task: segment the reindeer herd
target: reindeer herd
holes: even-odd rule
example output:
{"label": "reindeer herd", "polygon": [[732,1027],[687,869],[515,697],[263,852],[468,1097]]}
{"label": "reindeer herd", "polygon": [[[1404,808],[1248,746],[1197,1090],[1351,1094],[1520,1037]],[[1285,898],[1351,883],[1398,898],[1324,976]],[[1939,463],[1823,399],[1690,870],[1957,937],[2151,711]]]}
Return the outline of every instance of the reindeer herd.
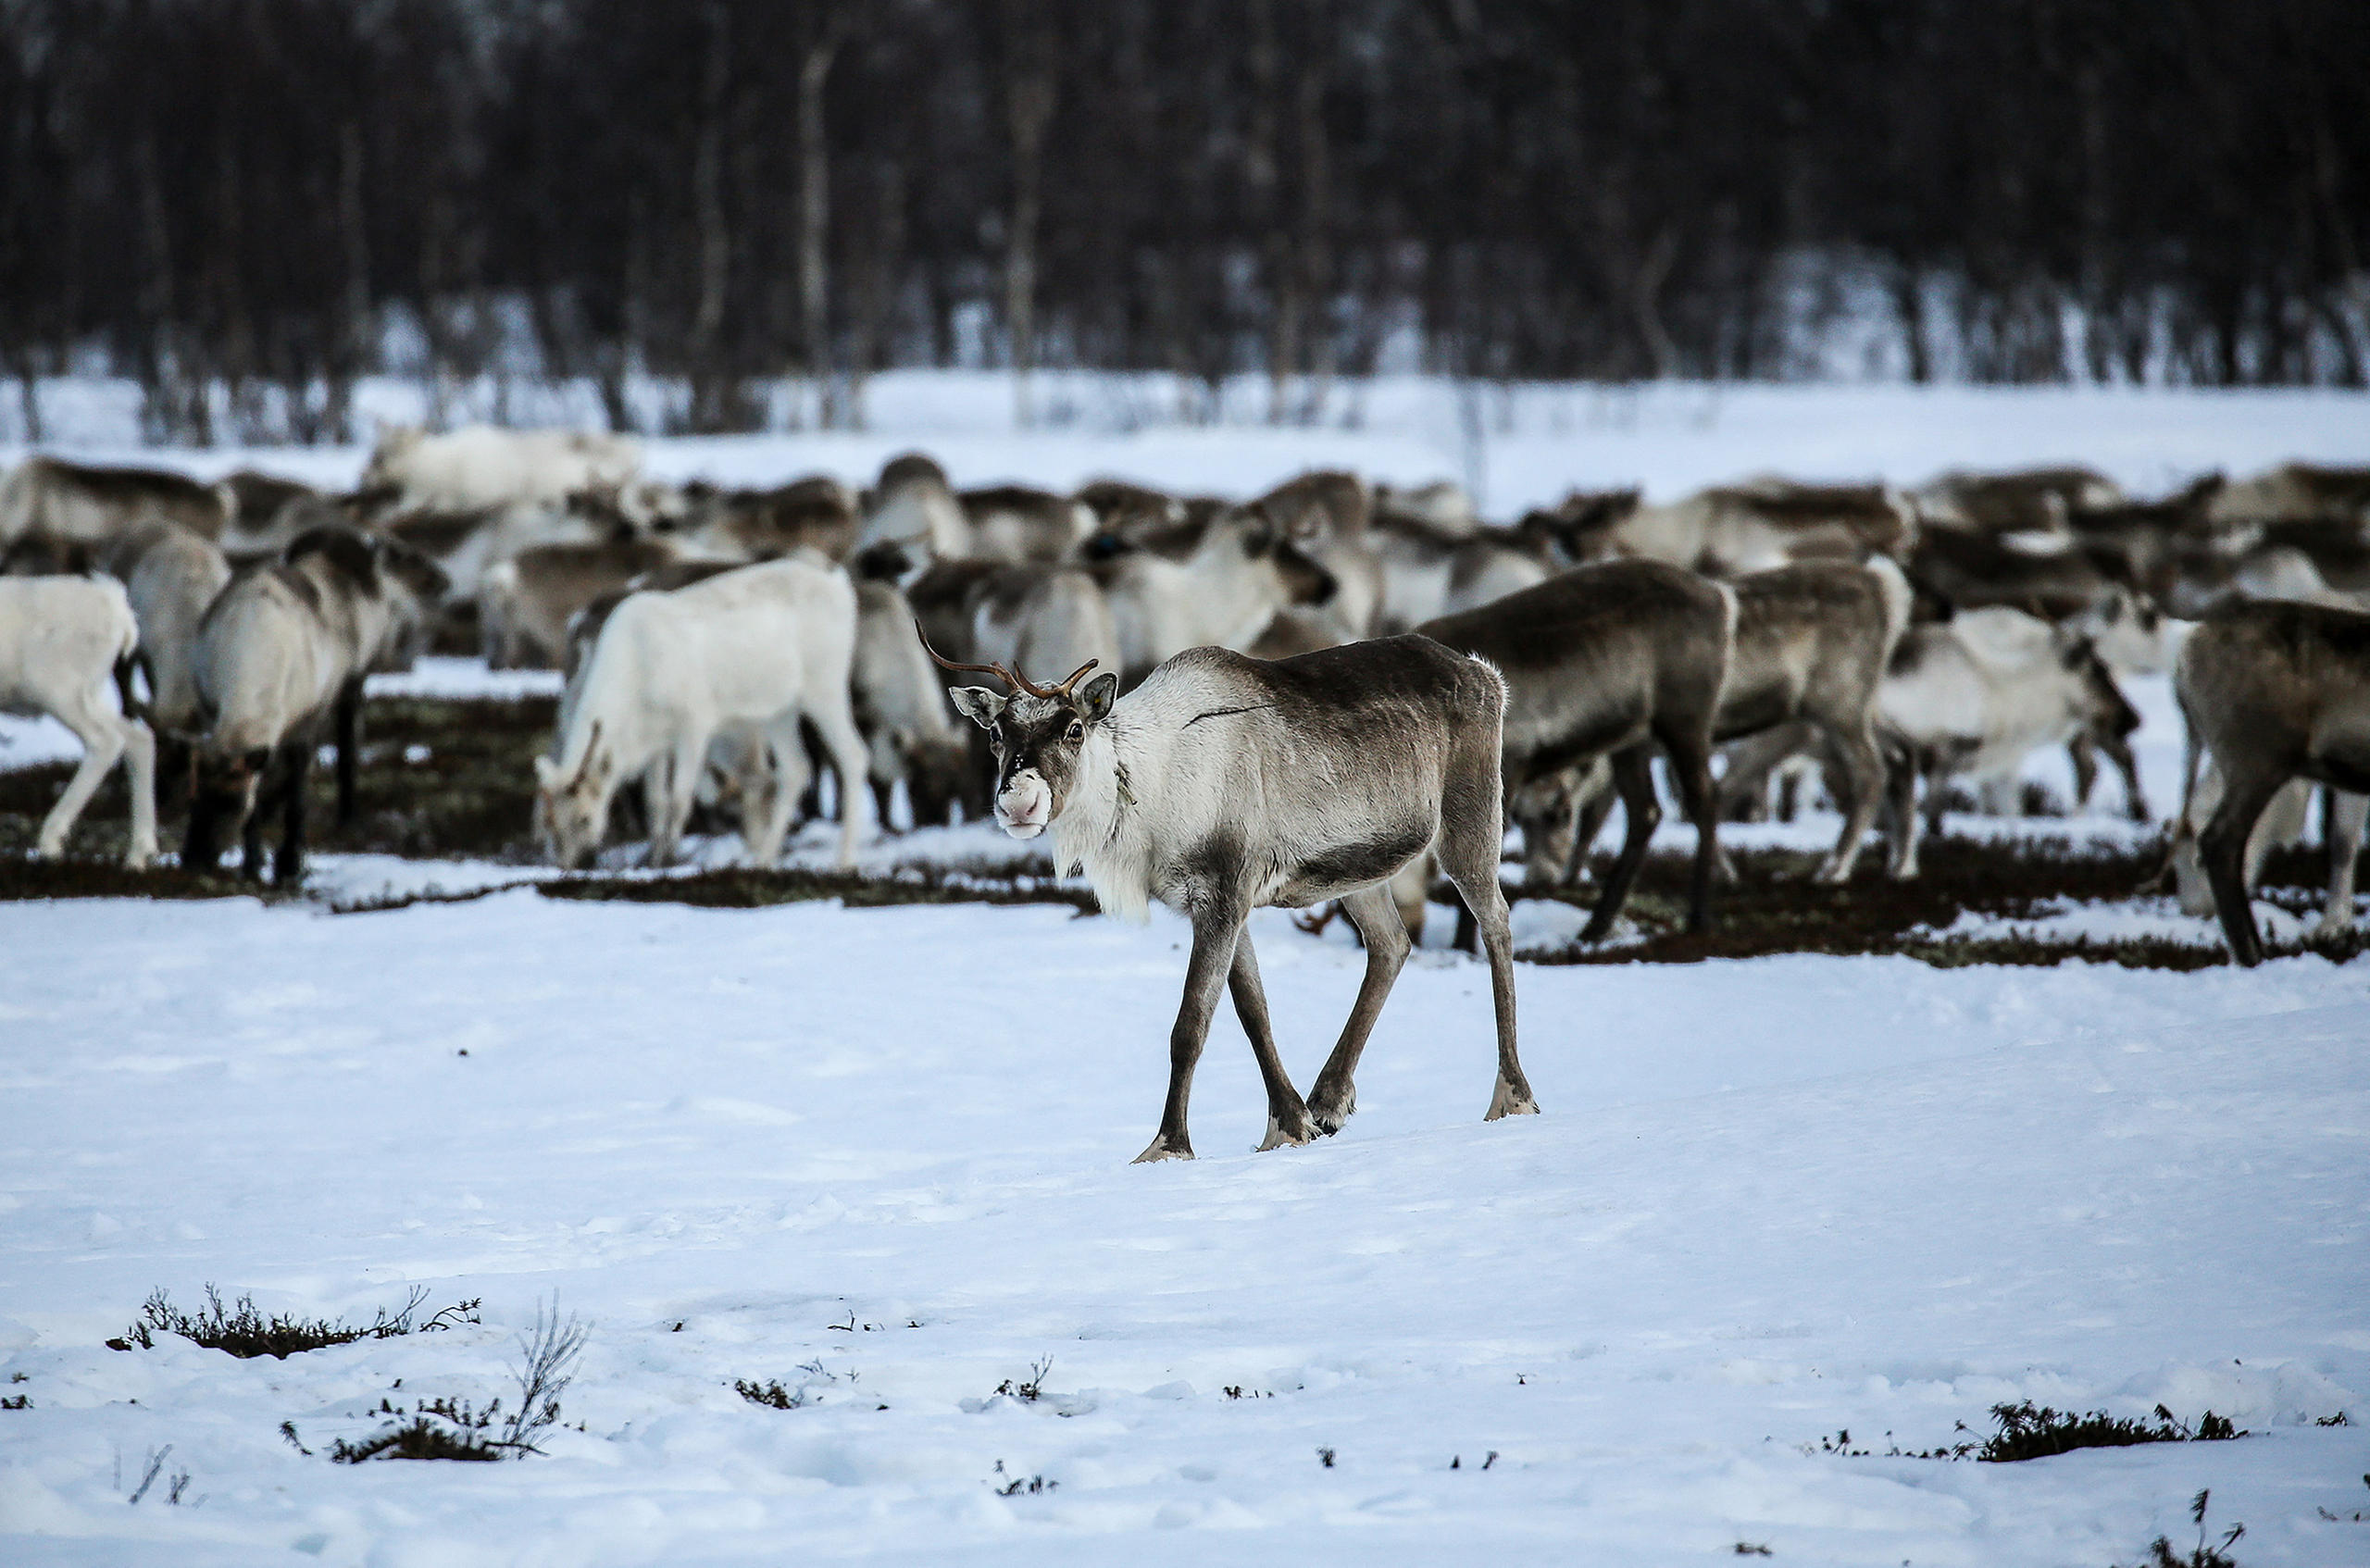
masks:
{"label": "reindeer herd", "polygon": [[[1261,1009],[1242,916],[1259,903],[1335,901],[1367,943],[1368,985],[1317,1091],[1304,1105],[1270,1073],[1272,1136],[1290,1141],[1346,1114],[1351,1068],[1436,874],[1456,887],[1500,989],[1501,1110],[1524,1106],[1495,864],[1502,817],[1519,826],[1529,883],[1571,883],[1617,799],[1627,830],[1585,934],[1602,938],[1619,913],[1661,815],[1654,758],[1696,834],[1690,919],[1703,924],[1728,868],[1718,827],[1821,780],[1845,821],[1816,877],[1845,882],[1874,829],[1890,877],[1916,876],[1918,842],[1963,785],[2011,811],[2030,753],[2064,746],[2085,799],[2102,760],[2119,772],[2129,814],[2147,820],[2120,677],[2172,667],[2190,747],[2173,856],[2186,896],[2215,907],[2239,961],[2262,955],[2246,890],[2268,844],[2295,834],[2316,785],[2337,860],[2324,924],[2347,923],[2370,760],[2370,471],[2293,465],[2139,501],[2086,468],[1948,474],[1917,490],[1753,479],[1654,504],[1631,491],[1578,493],[1503,528],[1483,524],[1453,485],[1395,489],[1341,472],[1311,472],[1245,502],[1099,480],[1069,495],[1015,486],[962,491],[926,455],[895,458],[864,492],[819,476],[765,490],[652,479],[630,438],[483,429],[385,436],[354,491],[333,493],[251,471],[208,486],[175,474],[29,457],[0,486],[0,701],[54,714],[83,740],[85,758],[37,840],[50,856],[118,758],[131,774],[133,864],[156,854],[155,778],[190,792],[181,865],[211,867],[231,838],[260,877],[267,826],[281,823],[274,876],[302,875],[307,771],[334,740],[340,813],[352,813],[365,678],[458,641],[498,666],[565,670],[558,729],[535,776],[537,833],[560,865],[589,865],[634,786],[655,864],[670,860],[700,805],[738,822],[751,859],[771,864],[826,768],[836,778],[842,860],[902,802],[914,825],[993,815],[1015,833],[1044,832],[1119,911],[1162,898],[1192,915],[1197,945],[1162,1148],[1181,1151],[1191,1061],[1222,981],[1248,1019]],[[998,671],[1005,691],[948,685],[955,667]],[[1023,672],[1101,671],[1046,688]]]}

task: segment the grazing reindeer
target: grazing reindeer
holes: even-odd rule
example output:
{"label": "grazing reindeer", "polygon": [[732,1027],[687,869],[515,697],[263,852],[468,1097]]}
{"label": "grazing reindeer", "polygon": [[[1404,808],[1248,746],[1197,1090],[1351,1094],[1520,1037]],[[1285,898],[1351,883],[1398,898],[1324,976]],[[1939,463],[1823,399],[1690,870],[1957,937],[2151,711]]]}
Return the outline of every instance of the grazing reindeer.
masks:
{"label": "grazing reindeer", "polygon": [[[1172,1031],[1170,1081],[1160,1129],[1139,1161],[1191,1157],[1187,1112],[1191,1080],[1222,988],[1229,986],[1266,1087],[1270,1112],[1264,1150],[1338,1131],[1354,1109],[1353,1070],[1410,945],[1389,892],[1389,878],[1429,848],[1476,915],[1491,964],[1499,1070],[1489,1118],[1537,1111],[1516,1055],[1511,938],[1496,870],[1501,835],[1499,756],[1506,686],[1489,666],[1420,637],[1398,637],[1266,663],[1206,646],[1170,658],[1123,699],[1110,673],[1078,690],[1091,664],[1046,688],[1001,665],[940,665],[999,675],[1011,691],[957,687],[955,704],[989,732],[996,764],[995,817],[1011,836],[1027,840],[1051,830],[1057,866],[1082,865],[1104,908],[1140,921],[1154,898],[1190,917],[1195,933],[1180,1010]],[[1302,907],[1337,898],[1366,946],[1366,977],[1340,1040],[1304,1102],[1276,1052],[1246,918],[1257,906]]]}
{"label": "grazing reindeer", "polygon": [[869,778],[882,830],[890,829],[892,791],[899,778],[904,782],[916,828],[947,822],[969,774],[970,751],[950,713],[944,686],[922,649],[912,607],[895,581],[905,568],[905,553],[894,544],[874,547],[858,557],[856,632],[852,676],[854,718],[870,752]]}
{"label": "grazing reindeer", "polygon": [[2197,839],[2198,850],[2233,957],[2242,966],[2261,963],[2264,948],[2246,892],[2245,862],[2249,842],[2266,806],[2290,779],[2301,778],[2355,794],[2370,792],[2370,615],[2287,601],[2234,604],[2207,616],[2185,642],[2175,666],[2175,690],[2188,725],[2182,820],[2192,818],[2201,755],[2210,753],[2224,783],[2221,801]]}
{"label": "grazing reindeer", "polygon": [[[1822,564],[1802,565],[1745,576],[1735,584],[1739,605],[1735,649],[1715,740],[1731,741],[1802,719],[1822,734],[1842,772],[1845,823],[1835,847],[1815,870],[1814,881],[1846,883],[1882,801],[1888,775],[1876,735],[1876,707],[1888,664],[1908,624],[1912,591],[1897,566],[1878,556],[1865,566]],[[1724,805],[1740,796],[1748,771],[1733,765],[1723,787]]]}
{"label": "grazing reindeer", "polygon": [[[1660,817],[1650,765],[1656,743],[1665,752],[1698,841],[1690,902],[1690,928],[1709,926],[1709,886],[1717,857],[1715,798],[1710,770],[1713,733],[1736,640],[1738,604],[1736,591],[1663,562],[1628,561],[1580,568],[1480,608],[1428,622],[1421,633],[1487,660],[1502,673],[1510,694],[1503,731],[1503,778],[1520,803],[1535,798],[1524,788],[1555,773],[1607,756],[1628,824],[1620,858],[1581,936],[1601,940],[1622,908]],[[1524,820],[1525,836],[1554,831],[1553,822]],[[1548,809],[1565,810],[1569,801],[1551,791]]]}
{"label": "grazing reindeer", "polygon": [[132,815],[125,865],[143,867],[156,852],[153,736],[139,719],[117,712],[106,692],[111,677],[125,680],[140,635],[131,606],[120,584],[105,577],[54,576],[0,579],[0,711],[51,714],[76,734],[85,746],[82,761],[37,833],[36,852],[46,858],[61,854],[73,826],[105,776],[119,758],[127,759]]}
{"label": "grazing reindeer", "polygon": [[[2325,799],[2324,824],[2329,865],[2323,911],[2313,934],[2324,939],[2348,932],[2353,925],[2356,865],[2370,811],[2370,796],[2332,790],[2319,791],[2311,781],[2301,777],[2290,780],[2271,798],[2250,835],[2242,865],[2242,885],[2251,896],[2259,881],[2262,864],[2271,849],[2301,843],[2305,834],[2312,799],[2317,791]],[[2174,828],[2170,866],[2183,913],[2202,916],[2216,913],[2215,896],[2200,862],[2198,837],[2216,811],[2226,791],[2216,764],[2208,756]]]}
{"label": "grazing reindeer", "polygon": [[362,685],[369,670],[406,665],[436,610],[447,579],[433,563],[390,538],[331,528],[308,533],[293,541],[281,563],[235,577],[212,603],[200,622],[193,661],[198,701],[211,722],[194,749],[193,797],[181,863],[187,870],[213,870],[226,817],[243,841],[243,876],[261,877],[263,815],[276,804],[284,811],[282,840],[274,862],[277,880],[293,883],[302,873],[306,831],[306,785],[322,728],[334,718],[338,745],[338,820],[353,820]]}
{"label": "grazing reindeer", "polygon": [[856,594],[844,571],[794,556],[731,570],[671,591],[629,593],[608,613],[567,705],[555,754],[537,757],[536,821],[557,864],[570,869],[589,865],[608,823],[610,801],[621,783],[657,771],[645,791],[653,808],[650,860],[666,865],[676,852],[714,741],[736,730],[754,731],[764,753],[736,772],[762,785],[755,797],[744,787],[743,836],[755,865],[766,867],[778,859],[799,791],[768,781],[804,777],[801,718],[820,731],[842,783],[841,865],[853,865],[860,820],[854,803],[867,758],[851,710],[850,676],[856,633]]}
{"label": "grazing reindeer", "polygon": [[1908,756],[1893,768],[1888,788],[1891,839],[1890,874],[1903,878],[1916,876],[1919,825],[1915,798],[1919,776],[1927,778],[1924,829],[1940,832],[1952,776],[1964,776],[1979,784],[1988,808],[2000,815],[2016,808],[2016,780],[2028,753],[2066,743],[2077,736],[2127,738],[2141,722],[2087,638],[2002,605],[1962,613],[1949,622],[1914,626],[1902,639],[1878,695],[1879,726],[1889,747]]}

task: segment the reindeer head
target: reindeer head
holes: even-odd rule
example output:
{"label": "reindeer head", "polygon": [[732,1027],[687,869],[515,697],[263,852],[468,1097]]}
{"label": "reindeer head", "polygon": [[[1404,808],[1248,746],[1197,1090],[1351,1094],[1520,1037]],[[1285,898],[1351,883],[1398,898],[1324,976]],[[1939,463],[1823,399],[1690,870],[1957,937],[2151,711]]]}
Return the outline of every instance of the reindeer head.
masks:
{"label": "reindeer head", "polygon": [[1037,837],[1063,813],[1078,776],[1079,755],[1091,731],[1109,715],[1116,696],[1117,677],[1105,673],[1077,691],[1077,685],[1100,661],[1089,660],[1057,686],[1041,687],[1004,665],[955,664],[940,657],[924,638],[924,648],[940,666],[951,671],[977,671],[997,675],[1013,689],[1008,696],[981,687],[954,688],[950,694],[957,708],[988,731],[997,767],[993,809],[999,824],[1015,839]]}
{"label": "reindeer head", "polygon": [[569,776],[550,756],[536,757],[538,789],[534,810],[534,830],[556,865],[570,871],[589,867],[605,834],[616,760],[602,744],[601,725],[595,720],[580,765]]}

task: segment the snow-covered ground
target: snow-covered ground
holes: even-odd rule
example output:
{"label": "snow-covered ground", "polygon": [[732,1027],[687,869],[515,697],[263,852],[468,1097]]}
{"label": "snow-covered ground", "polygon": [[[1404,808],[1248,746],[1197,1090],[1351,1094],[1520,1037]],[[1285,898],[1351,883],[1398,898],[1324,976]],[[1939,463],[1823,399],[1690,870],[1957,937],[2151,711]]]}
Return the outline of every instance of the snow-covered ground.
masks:
{"label": "snow-covered ground", "polygon": [[[1037,402],[1049,422],[1017,430],[1009,380],[986,372],[909,371],[878,376],[867,385],[866,430],[646,441],[649,467],[663,476],[767,484],[813,470],[868,483],[888,456],[917,446],[937,455],[960,485],[1018,481],[1068,487],[1104,474],[1194,492],[1252,493],[1308,467],[1343,466],[1397,483],[1458,479],[1497,516],[1559,499],[1568,488],[1640,484],[1654,499],[1755,473],[1919,483],[1942,468],[2083,461],[2149,494],[2218,466],[2235,476],[2289,459],[2360,463],[2370,459],[2370,396],[2332,391],[2228,391],[1653,383],[1623,388],[1527,383],[1504,389],[1404,376],[1339,384],[1318,426],[1266,426],[1264,382],[1230,387],[1226,425],[1174,424],[1176,392],[1168,378],[1048,374],[1038,377]],[[360,448],[219,449],[181,454],[137,447],[137,391],[128,383],[84,382],[49,388],[51,449],[90,459],[166,464],[211,479],[245,464],[329,486],[352,483],[365,460]],[[356,406],[384,419],[418,417],[417,389],[376,381],[363,386]],[[0,445],[0,462],[15,461],[23,449]]]}
{"label": "snow-covered ground", "polygon": [[[791,905],[753,911],[553,901],[521,886],[472,902],[332,916],[317,902],[0,903],[0,1563],[19,1564],[941,1562],[1703,1562],[1765,1546],[1778,1562],[2096,1568],[2136,1562],[2203,1487],[2246,1568],[2370,1561],[2370,966],[2288,957],[2250,971],[1965,967],[1802,955],[1687,965],[1520,969],[1524,1057],[1545,1115],[1482,1126],[1491,1078],[1486,976],[1453,953],[1418,953],[1381,1019],[1346,1131],[1317,1147],[1254,1155],[1265,1103],[1231,1011],[1222,1009],[1193,1098],[1200,1163],[1129,1167],[1156,1121],[1187,934],[1169,915],[1141,929],[1052,907]],[[1759,470],[1913,481],[1951,464],[2086,459],[2146,490],[2202,467],[2364,458],[2370,401],[2333,394],[1523,389],[1508,401],[1411,381],[1366,387],[1354,429],[1185,429],[1144,423],[1092,382],[1040,389],[1068,424],[1015,433],[1000,380],[881,378],[867,434],[650,443],[659,472],[759,481],[819,467],[865,479],[891,451],[928,446],[965,482],[1125,475],[1183,488],[1250,491],[1316,462],[1406,480],[1466,477],[1499,516],[1572,486],[1640,481],[1659,494]],[[330,1445],[380,1429],[380,1404],[508,1396],[515,1338],[555,1298],[591,1335],[546,1454],[508,1464],[331,1463]],[[193,1307],[209,1281],[270,1309],[364,1320],[425,1287],[428,1309],[482,1297],[477,1326],[243,1363],[169,1338],[152,1350],[106,1350],[156,1287]],[[2061,1408],[2232,1415],[2254,1436],[1996,1465],[1887,1457],[1987,1432],[1991,1404],[2027,1398]],[[1312,939],[1268,913],[1254,925],[1286,1063],[1305,1088],[1355,993],[1361,961],[1340,928]],[[520,867],[323,855],[313,886],[328,899],[513,883]],[[218,472],[243,462],[342,484],[357,451],[157,454],[95,415],[67,431],[79,452]],[[2179,730],[2162,678],[2133,682],[2148,788],[2160,813],[2177,799]],[[2044,915],[2049,931],[2209,936],[2206,923],[2139,902]],[[868,848],[870,866],[1017,852],[975,828]],[[75,751],[62,732],[0,718],[0,767]],[[452,695],[489,689],[467,661],[432,661],[393,689]],[[1731,841],[1815,844],[1835,826],[1816,813]],[[1522,904],[1526,945],[1569,939],[1565,905]],[[2102,815],[1995,830],[2127,836]],[[741,1378],[805,1391],[789,1412],[744,1402]],[[1040,1401],[995,1395],[1050,1358]]]}
{"label": "snow-covered ground", "polygon": [[[1195,1165],[1129,1167],[1156,1117],[1186,930],[1166,915],[1143,929],[1049,908],[792,906],[752,912],[556,902],[518,889],[478,902],[344,917],[242,902],[0,906],[0,1385],[31,1407],[0,1413],[0,1558],[14,1563],[682,1563],[868,1558],[895,1562],[1707,1562],[1748,1542],[1794,1562],[2128,1563],[2207,1487],[2253,1565],[2362,1562],[2370,1436],[2313,1421],[2370,1412],[2370,974],[2309,958],[2180,976],[2082,964],[2011,971],[1822,958],[1521,972],[1524,1055],[1545,1115],[1483,1126],[1491,1073],[1484,973],[1451,954],[1418,956],[1381,1020],[1349,1128],[1320,1147],[1253,1155],[1265,1109],[1248,1052],[1223,1014],[1197,1083]],[[498,1465],[329,1462],[330,1443],[378,1430],[380,1401],[503,1394],[514,1337],[555,1296],[592,1334],[546,1456]],[[422,1284],[431,1306],[482,1296],[480,1327],[247,1363],[169,1338],[150,1351],[104,1350],[156,1287],[192,1305],[209,1280],[274,1309],[368,1317]],[[1994,1402],[2022,1399],[2123,1413],[2231,1414],[2255,1437],[1995,1466],[1879,1456],[1960,1440]],[[1254,927],[1288,1064],[1305,1086],[1357,986],[1358,954],[1266,915]],[[809,1388],[806,1409],[746,1404],[737,1378]],[[1043,1401],[992,1397],[1050,1356]],[[1005,1499],[991,1488],[1041,1475],[1055,1488]],[[168,1445],[158,1485],[126,1500]]]}

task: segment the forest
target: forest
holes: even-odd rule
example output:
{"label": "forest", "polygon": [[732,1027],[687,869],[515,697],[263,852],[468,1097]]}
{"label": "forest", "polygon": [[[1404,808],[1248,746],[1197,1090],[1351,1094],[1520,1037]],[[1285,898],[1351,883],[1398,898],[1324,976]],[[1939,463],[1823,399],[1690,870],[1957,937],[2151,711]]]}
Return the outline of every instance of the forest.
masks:
{"label": "forest", "polygon": [[408,375],[432,394],[491,374],[593,385],[613,428],[647,426],[628,392],[638,377],[680,387],[666,429],[718,433],[779,421],[767,387],[804,386],[796,417],[833,426],[856,419],[862,377],[887,367],[964,365],[1013,370],[1025,417],[1036,367],[1171,371],[1191,385],[1268,377],[1270,417],[1301,418],[1328,380],[1395,367],[1461,378],[1792,380],[1838,375],[1831,328],[1849,320],[1876,343],[1840,373],[1911,381],[2363,385],[2370,351],[2370,6],[2328,0],[0,0],[0,363],[38,440],[37,379],[93,372],[137,379],[150,441],[350,440],[357,378]]}

